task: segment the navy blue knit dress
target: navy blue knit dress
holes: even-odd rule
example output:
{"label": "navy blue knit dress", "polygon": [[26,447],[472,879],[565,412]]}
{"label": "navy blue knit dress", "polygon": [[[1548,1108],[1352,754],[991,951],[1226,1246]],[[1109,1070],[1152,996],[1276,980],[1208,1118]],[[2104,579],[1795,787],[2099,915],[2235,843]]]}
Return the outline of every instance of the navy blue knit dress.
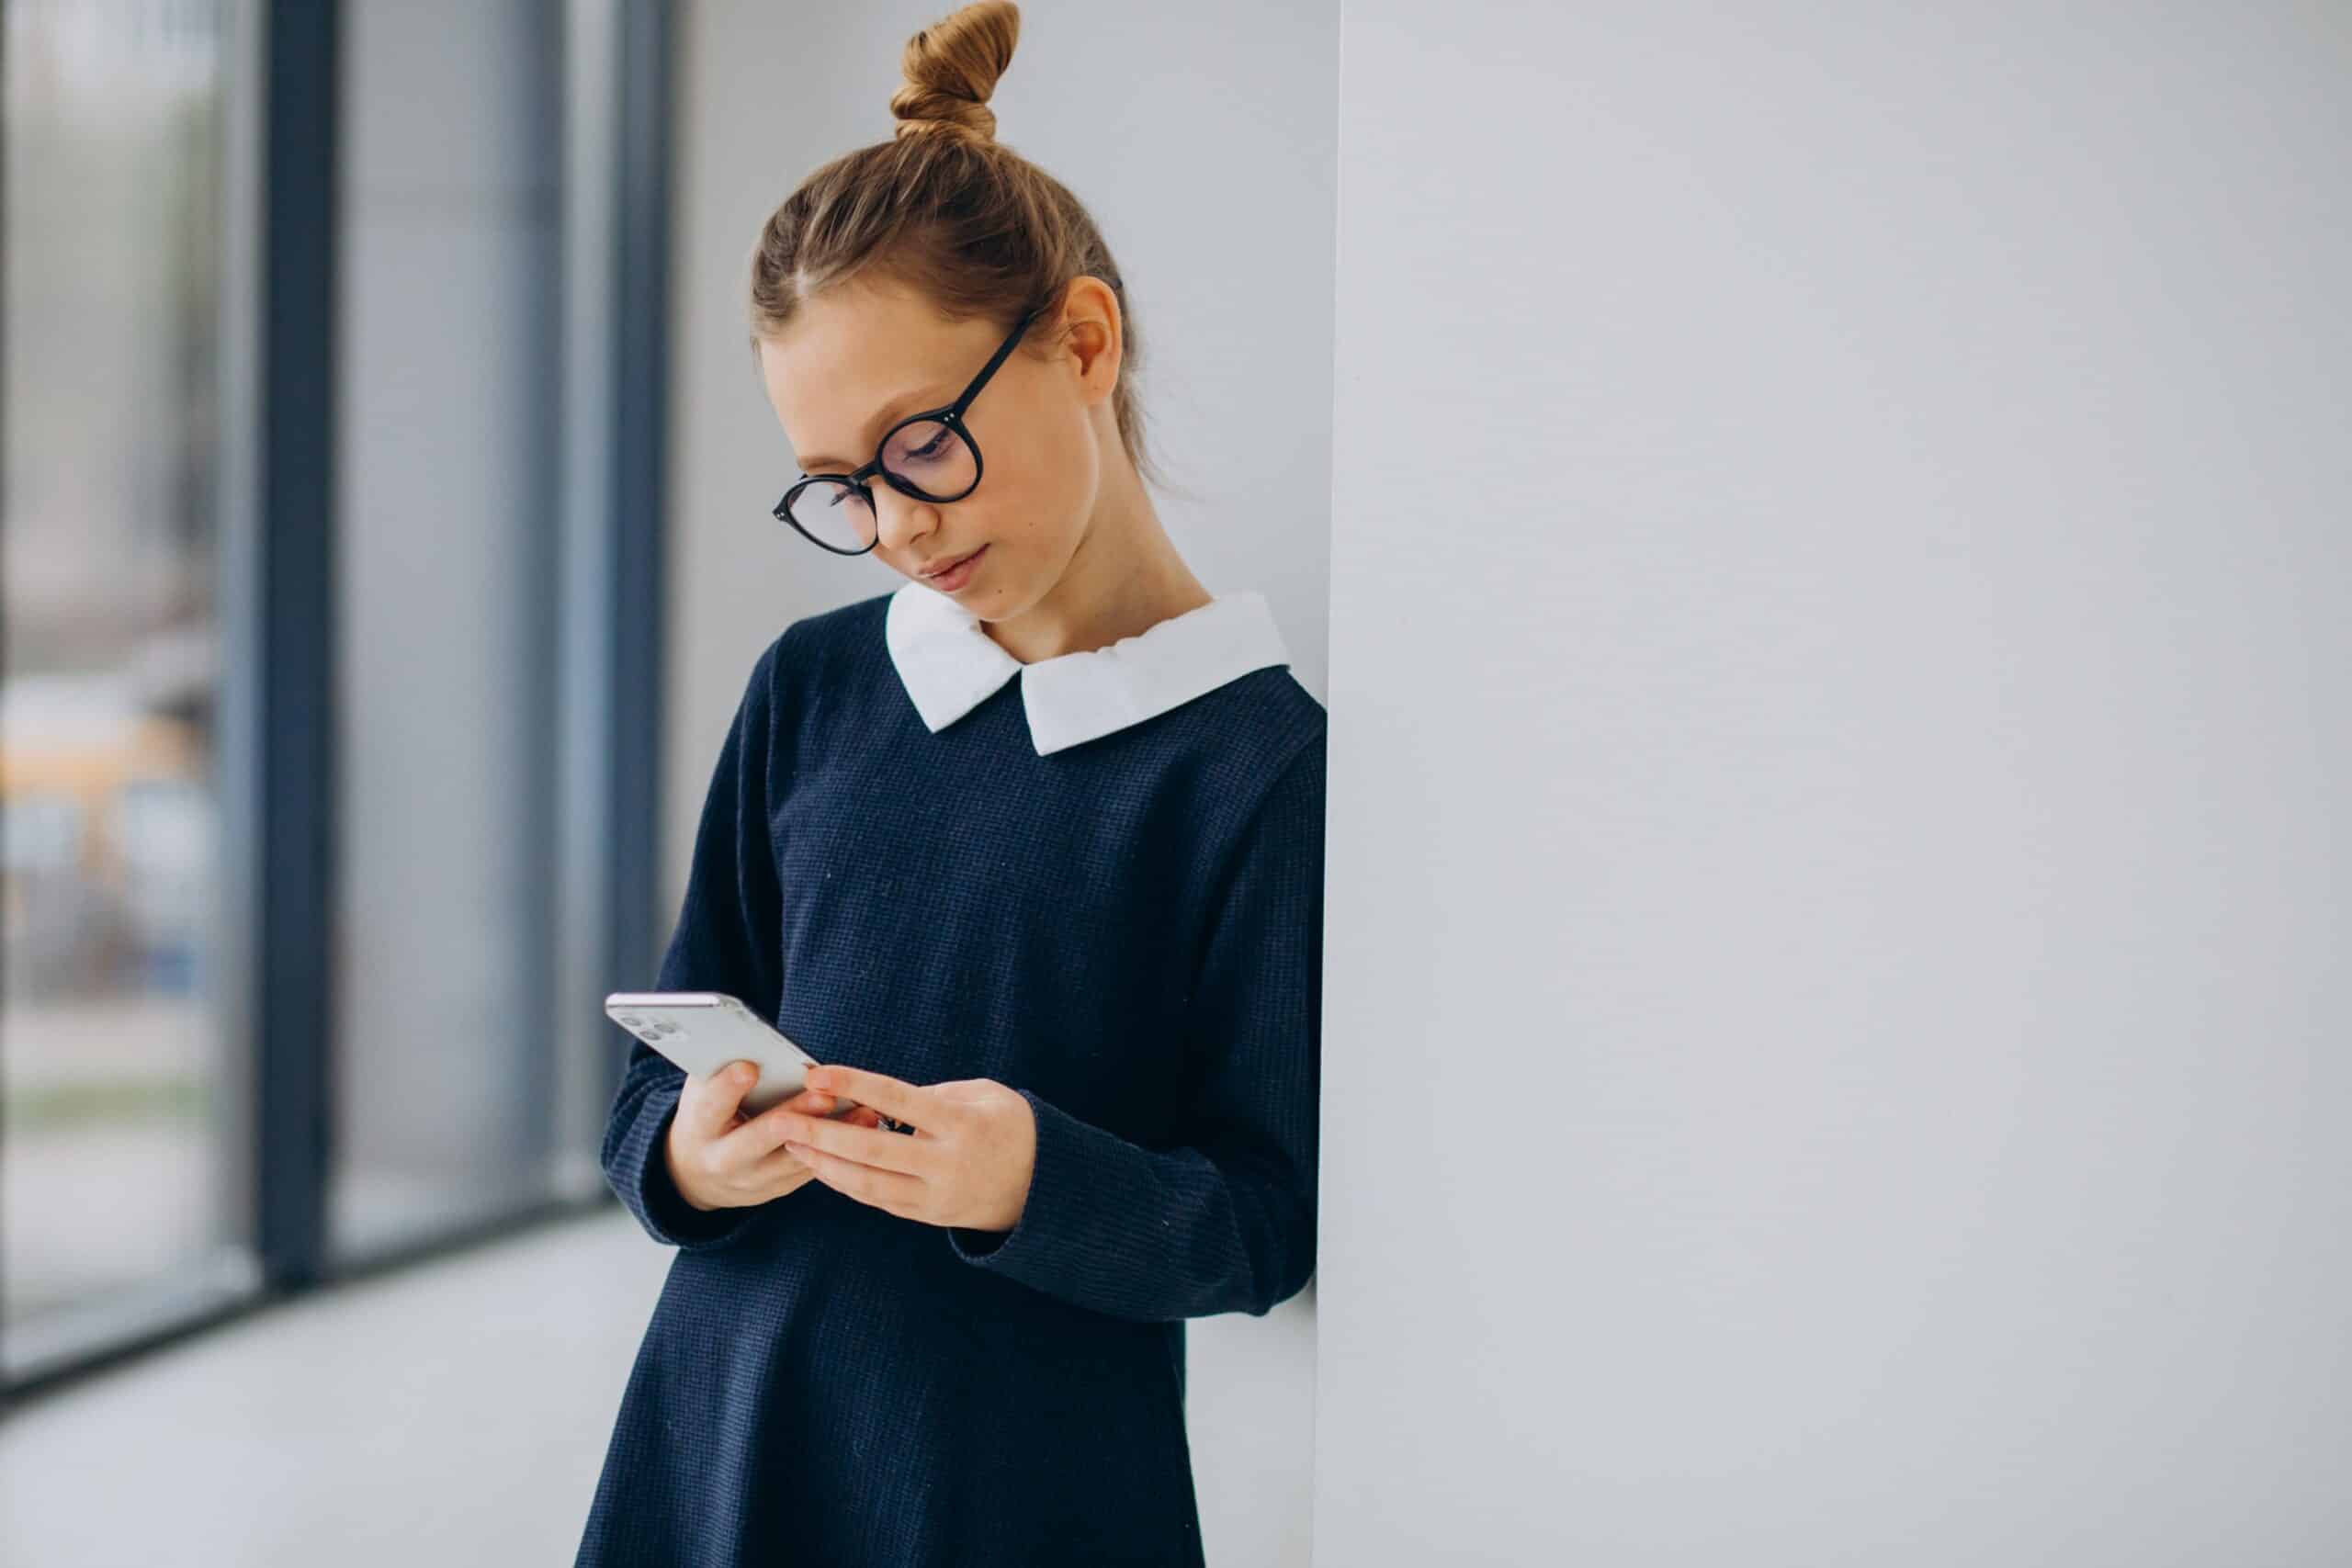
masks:
{"label": "navy blue knit dress", "polygon": [[794,622],[758,658],[708,786],[680,919],[651,989],[732,992],[818,1057],[923,1083],[987,1076],[1021,1091],[1037,1118],[1036,1163],[1021,1223],[1010,1233],[976,1233],[898,1218],[814,1180],[765,1205],[703,1212],[684,1203],[662,1157],[683,1075],[635,1039],[602,1145],[607,1180],[652,1238],[677,1249],[631,1371],[575,1562],[594,1566],[799,1564],[813,1568],[967,1568],[1204,1563],[1184,1415],[1184,1319],[1232,1311],[1263,1314],[1306,1285],[1316,1247],[1326,711],[1283,664],[1234,657],[1230,597],[1102,650],[1019,667],[995,645],[937,635],[946,601],[910,583],[932,636],[894,664],[886,593]]}

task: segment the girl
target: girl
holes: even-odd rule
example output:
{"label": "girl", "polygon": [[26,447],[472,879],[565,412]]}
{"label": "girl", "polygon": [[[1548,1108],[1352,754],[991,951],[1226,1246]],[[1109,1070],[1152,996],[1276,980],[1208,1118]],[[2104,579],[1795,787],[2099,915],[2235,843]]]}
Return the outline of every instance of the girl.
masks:
{"label": "girl", "polygon": [[893,138],[820,167],[764,224],[751,269],[753,349],[767,394],[803,468],[775,511],[810,547],[879,557],[905,583],[787,626],[756,660],[706,795],[682,911],[653,988],[732,992],[827,1064],[791,1101],[745,1117],[746,1066],[695,1081],[635,1042],[602,1145],[608,1180],[652,1238],[678,1248],[631,1371],[576,1562],[587,1565],[797,1563],[845,1568],[1204,1563],[1184,1416],[1184,1320],[1216,1313],[1264,1314],[1305,1287],[1315,1259],[1326,712],[1296,681],[1261,593],[1209,594],[1173,549],[1144,487],[1134,326],[1115,265],[1093,222],[1066,187],[995,141],[987,100],[1017,40],[1016,6],[985,0],[912,37]]}

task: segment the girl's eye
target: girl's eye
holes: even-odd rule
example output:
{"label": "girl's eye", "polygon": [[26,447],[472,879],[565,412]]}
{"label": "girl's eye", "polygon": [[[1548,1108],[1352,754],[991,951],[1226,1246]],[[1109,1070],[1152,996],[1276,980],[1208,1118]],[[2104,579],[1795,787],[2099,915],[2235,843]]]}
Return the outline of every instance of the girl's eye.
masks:
{"label": "girl's eye", "polygon": [[942,429],[931,441],[910,454],[912,458],[924,459],[937,457],[949,438],[945,431]]}

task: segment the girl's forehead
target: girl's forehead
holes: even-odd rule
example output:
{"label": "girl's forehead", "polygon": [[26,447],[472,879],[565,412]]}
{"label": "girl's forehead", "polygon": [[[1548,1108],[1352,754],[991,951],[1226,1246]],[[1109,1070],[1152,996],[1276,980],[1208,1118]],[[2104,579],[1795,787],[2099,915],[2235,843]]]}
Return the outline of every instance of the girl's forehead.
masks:
{"label": "girl's forehead", "polygon": [[900,293],[865,288],[808,301],[786,329],[757,340],[761,372],[771,401],[797,454],[820,465],[865,460],[891,418],[946,403],[978,373],[999,333],[983,319],[959,324],[944,321],[927,301]]}
{"label": "girl's forehead", "polygon": [[804,299],[793,321],[780,336],[787,353],[886,355],[894,352],[920,354],[955,337],[953,324],[943,318],[928,299],[901,286],[880,282],[844,286]]}
{"label": "girl's forehead", "polygon": [[922,301],[861,291],[852,297],[810,300],[782,332],[758,340],[763,374],[786,391],[809,386],[824,389],[825,397],[856,396],[877,401],[922,381],[935,380],[953,370],[965,354],[964,334]]}

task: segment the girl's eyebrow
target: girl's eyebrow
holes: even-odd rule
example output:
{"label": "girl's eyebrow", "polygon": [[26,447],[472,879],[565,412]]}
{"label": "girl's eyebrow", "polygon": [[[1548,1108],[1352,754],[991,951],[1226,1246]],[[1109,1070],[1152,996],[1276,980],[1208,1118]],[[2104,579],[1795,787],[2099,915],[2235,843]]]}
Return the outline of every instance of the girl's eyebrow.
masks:
{"label": "girl's eyebrow", "polygon": [[[938,396],[932,387],[924,386],[893,398],[864,428],[862,434],[871,433],[873,439],[866,446],[870,457],[874,446],[878,445],[880,433],[907,413],[939,405],[945,398],[934,402],[925,400]],[[804,473],[820,469],[848,470],[863,464],[864,458],[857,465],[831,457],[804,458],[799,459]]]}

